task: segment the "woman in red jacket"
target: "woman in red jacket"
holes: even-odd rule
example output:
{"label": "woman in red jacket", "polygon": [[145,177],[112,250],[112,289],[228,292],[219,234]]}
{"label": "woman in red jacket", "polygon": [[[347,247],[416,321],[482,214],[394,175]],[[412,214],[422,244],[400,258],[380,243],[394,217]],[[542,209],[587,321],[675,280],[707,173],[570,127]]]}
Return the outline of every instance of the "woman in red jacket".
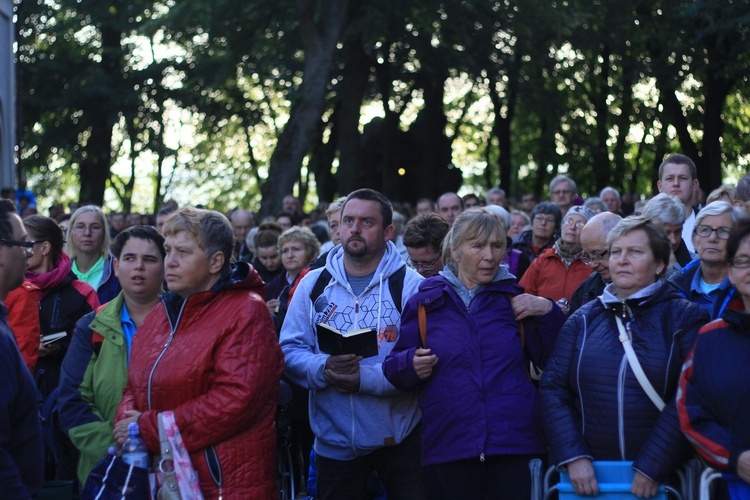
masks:
{"label": "woman in red jacket", "polygon": [[162,297],[162,307],[156,306],[143,323],[134,339],[127,382],[114,431],[116,440],[121,444],[127,436],[127,424],[138,420],[141,434],[151,453],[158,454],[160,449],[157,418],[160,411],[172,410],[193,465],[199,476],[201,490],[207,498],[272,498],[276,496],[276,439],[274,420],[283,361],[269,312],[263,300],[264,286],[258,274],[246,263],[230,263],[234,240],[231,226],[224,216],[216,212],[185,207],[171,215],[164,226],[166,256],[165,275],[170,291]]}
{"label": "woman in red jacket", "polygon": [[570,208],[563,220],[561,237],[557,241],[552,248],[546,250],[536,259],[531,264],[519,283],[527,293],[550,299],[559,303],[564,312],[567,313],[567,303],[571,298],[576,289],[592,272],[590,266],[581,260],[582,250],[580,242],[581,229],[594,214],[590,209],[580,206],[575,206]]}

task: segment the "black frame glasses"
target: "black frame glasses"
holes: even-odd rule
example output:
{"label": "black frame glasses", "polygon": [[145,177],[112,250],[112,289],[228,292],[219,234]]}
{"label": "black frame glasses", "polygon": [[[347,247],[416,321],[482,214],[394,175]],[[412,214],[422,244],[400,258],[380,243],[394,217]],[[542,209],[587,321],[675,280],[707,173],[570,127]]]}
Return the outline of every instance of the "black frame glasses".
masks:
{"label": "black frame glasses", "polygon": [[728,239],[732,228],[725,227],[713,228],[709,226],[705,225],[696,225],[694,228],[694,233],[700,237],[705,238],[710,237],[713,232],[716,232],[718,238],[724,240]]}
{"label": "black frame glasses", "polygon": [[750,268],[750,257],[742,256],[740,257],[736,257],[732,259],[729,263],[730,266],[736,268],[741,269]]}
{"label": "black frame glasses", "polygon": [[544,215],[540,214],[535,214],[532,222],[535,221],[539,222],[543,224],[551,224],[556,225],[557,222],[555,217],[545,217]]}
{"label": "black frame glasses", "polygon": [[602,261],[606,259],[609,253],[609,250],[605,250],[599,253],[593,252],[590,254],[585,253],[580,256],[581,260],[584,264],[589,265],[597,263]]}
{"label": "black frame glasses", "polygon": [[407,264],[409,267],[418,271],[420,269],[425,272],[431,271],[434,267],[436,263],[440,258],[440,253],[432,262],[426,264],[419,262],[414,262],[409,259],[407,262]]}
{"label": "black frame glasses", "polygon": [[24,241],[0,238],[0,243],[4,244],[7,246],[19,246],[24,248],[28,250],[32,250],[34,245],[38,242],[34,241]]}

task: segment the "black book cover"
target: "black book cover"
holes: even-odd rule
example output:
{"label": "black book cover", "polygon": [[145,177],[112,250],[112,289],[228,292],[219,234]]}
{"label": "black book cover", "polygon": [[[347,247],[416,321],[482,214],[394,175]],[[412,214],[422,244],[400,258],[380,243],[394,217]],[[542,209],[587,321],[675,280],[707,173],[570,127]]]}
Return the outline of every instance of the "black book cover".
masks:
{"label": "black book cover", "polygon": [[354,354],[366,358],[378,355],[378,348],[377,337],[375,328],[367,328],[354,330],[344,333],[327,324],[321,323],[317,325],[318,342],[321,351],[331,355]]}

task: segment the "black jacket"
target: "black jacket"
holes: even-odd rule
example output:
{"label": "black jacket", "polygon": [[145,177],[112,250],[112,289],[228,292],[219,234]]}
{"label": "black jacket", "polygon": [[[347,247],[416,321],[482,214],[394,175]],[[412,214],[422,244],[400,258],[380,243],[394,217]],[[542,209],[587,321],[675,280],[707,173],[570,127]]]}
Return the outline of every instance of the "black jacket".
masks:
{"label": "black jacket", "polygon": [[42,437],[36,392],[33,379],[20,354],[14,337],[7,323],[7,309],[0,303],[0,482],[3,498],[12,499],[20,499],[35,498],[42,484],[44,468]]}
{"label": "black jacket", "polygon": [[570,301],[568,315],[571,316],[577,310],[585,304],[595,299],[601,295],[607,284],[598,272],[594,272],[587,279],[583,281],[575,291]]}
{"label": "black jacket", "polygon": [[[534,259],[545,250],[552,247],[559,237],[559,233],[555,232],[546,246],[541,247],[537,253],[535,253],[532,247],[532,229],[528,229],[518,234],[512,244],[512,248],[521,251],[521,253],[527,257],[529,262],[533,262]],[[518,278],[520,282],[520,276]]]}
{"label": "black jacket", "polygon": [[[659,282],[647,297],[628,299],[623,303],[606,291],[602,299],[589,302],[569,318],[558,337],[554,352],[546,366],[540,387],[543,419],[554,465],[560,466],[578,458],[587,457],[598,460],[633,460],[634,468],[653,480],[664,483],[691,454],[691,447],[680,430],[674,399],[682,366],[694,345],[698,329],[709,320],[707,313],[699,306],[683,299],[664,282]],[[632,345],[646,376],[667,405],[661,413],[644,391],[627,362],[619,336],[614,314],[623,314],[632,339]]]}

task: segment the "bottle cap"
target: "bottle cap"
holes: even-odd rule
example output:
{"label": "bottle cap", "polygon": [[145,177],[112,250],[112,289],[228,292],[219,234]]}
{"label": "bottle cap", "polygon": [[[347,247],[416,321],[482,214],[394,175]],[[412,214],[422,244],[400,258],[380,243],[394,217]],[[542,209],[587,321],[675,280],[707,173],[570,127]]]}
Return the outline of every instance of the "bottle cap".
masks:
{"label": "bottle cap", "polygon": [[128,426],[128,433],[131,435],[135,434],[139,434],[139,428],[137,422],[130,422]]}

